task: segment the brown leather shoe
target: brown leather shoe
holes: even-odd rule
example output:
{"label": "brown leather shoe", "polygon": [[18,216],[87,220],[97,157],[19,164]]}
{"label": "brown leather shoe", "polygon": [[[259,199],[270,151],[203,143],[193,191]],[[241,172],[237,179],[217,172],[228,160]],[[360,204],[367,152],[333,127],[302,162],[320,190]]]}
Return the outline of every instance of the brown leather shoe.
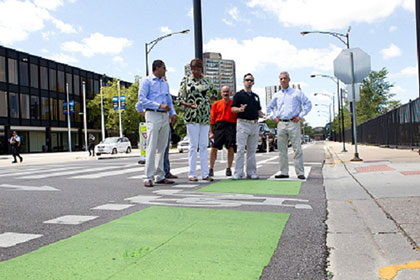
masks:
{"label": "brown leather shoe", "polygon": [[146,180],[148,181],[144,181],[144,187],[153,187],[153,183],[152,180]]}
{"label": "brown leather shoe", "polygon": [[175,182],[171,180],[165,179],[163,179],[159,181],[154,182],[157,184],[174,184]]}
{"label": "brown leather shoe", "polygon": [[169,175],[165,176],[167,180],[168,179],[178,179],[178,176],[174,175],[170,173]]}
{"label": "brown leather shoe", "polygon": [[199,180],[195,177],[189,177],[188,180],[192,182],[196,182]]}
{"label": "brown leather shoe", "polygon": [[208,176],[204,178],[203,179],[203,180],[211,182],[215,180],[211,177],[209,176]]}

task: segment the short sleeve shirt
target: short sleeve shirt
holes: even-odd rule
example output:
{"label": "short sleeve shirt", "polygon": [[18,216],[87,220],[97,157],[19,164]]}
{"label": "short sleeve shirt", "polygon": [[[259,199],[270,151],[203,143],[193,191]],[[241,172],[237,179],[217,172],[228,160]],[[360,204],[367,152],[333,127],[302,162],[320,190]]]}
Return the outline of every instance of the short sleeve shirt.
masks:
{"label": "short sleeve shirt", "polygon": [[244,112],[237,113],[238,118],[250,120],[257,120],[259,117],[258,111],[261,110],[260,100],[258,95],[252,92],[248,93],[243,90],[241,90],[235,94],[233,98],[232,107],[241,107],[242,103],[247,105]]}
{"label": "short sleeve shirt", "polygon": [[207,78],[203,77],[199,78],[194,78],[190,76],[183,78],[180,86],[178,102],[178,106],[182,106],[180,101],[183,100],[188,103],[194,103],[198,106],[195,110],[186,106],[184,113],[184,122],[188,124],[194,123],[206,125],[210,125],[210,117],[211,113],[210,98],[212,97],[217,98],[217,92],[214,88],[212,84]]}

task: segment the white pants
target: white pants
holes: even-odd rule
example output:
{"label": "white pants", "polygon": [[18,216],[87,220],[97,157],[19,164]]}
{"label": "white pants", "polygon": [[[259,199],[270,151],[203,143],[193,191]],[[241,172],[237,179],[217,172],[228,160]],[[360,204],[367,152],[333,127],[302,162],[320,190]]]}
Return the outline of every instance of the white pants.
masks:
{"label": "white pants", "polygon": [[209,174],[208,159],[208,153],[207,149],[209,138],[209,125],[193,124],[186,124],[190,144],[189,147],[189,170],[188,177],[197,177],[196,170],[197,153],[197,149],[199,148],[201,172],[202,178],[206,178]]}
{"label": "white pants", "polygon": [[257,170],[256,163],[256,152],[258,144],[259,130],[258,123],[249,123],[238,119],[237,122],[236,134],[237,150],[235,161],[235,175],[241,177],[244,175],[244,160],[245,148],[246,146],[247,154],[246,172],[247,176],[255,175]]}
{"label": "white pants", "polygon": [[[168,143],[169,132],[169,128],[168,113],[163,113],[150,111],[146,111],[146,115],[145,116],[148,129],[147,145],[146,152],[146,156],[145,173],[144,180],[153,180],[153,177],[156,176],[155,180],[158,181],[165,179],[164,164],[164,155],[166,147]],[[157,166],[154,164],[157,158]]]}
{"label": "white pants", "polygon": [[281,174],[288,175],[289,170],[288,155],[288,142],[290,139],[294,152],[294,164],[296,172],[296,175],[304,175],[304,167],[303,154],[301,146],[301,136],[300,123],[291,121],[289,122],[284,122],[280,121],[277,125],[278,130],[277,134],[278,138],[278,147],[280,154],[280,166]]}

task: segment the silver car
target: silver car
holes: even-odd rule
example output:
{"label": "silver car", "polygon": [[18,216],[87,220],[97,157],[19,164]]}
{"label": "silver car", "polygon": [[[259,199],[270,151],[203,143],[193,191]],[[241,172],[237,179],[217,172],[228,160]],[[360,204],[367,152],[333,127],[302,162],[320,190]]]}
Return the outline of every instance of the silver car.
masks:
{"label": "silver car", "polygon": [[106,138],[97,145],[95,147],[95,151],[98,156],[105,153],[109,154],[126,153],[130,153],[132,148],[131,149],[131,144],[128,138],[126,137],[109,137],[107,138]]}

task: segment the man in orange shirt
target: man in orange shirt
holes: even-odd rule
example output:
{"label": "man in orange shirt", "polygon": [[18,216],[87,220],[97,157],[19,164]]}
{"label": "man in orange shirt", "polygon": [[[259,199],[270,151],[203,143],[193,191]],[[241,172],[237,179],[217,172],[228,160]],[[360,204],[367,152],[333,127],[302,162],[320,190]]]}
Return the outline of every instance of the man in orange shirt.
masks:
{"label": "man in orange shirt", "polygon": [[236,144],[236,128],[237,114],[232,112],[231,107],[232,101],[230,97],[232,93],[229,86],[225,86],[221,88],[222,99],[213,104],[211,110],[211,115],[210,138],[212,146],[210,154],[210,167],[209,176],[214,176],[214,172],[213,170],[215,161],[217,158],[217,150],[223,149],[224,144],[228,152],[228,158],[227,163],[226,176],[232,176],[231,168],[234,156],[234,152]]}

